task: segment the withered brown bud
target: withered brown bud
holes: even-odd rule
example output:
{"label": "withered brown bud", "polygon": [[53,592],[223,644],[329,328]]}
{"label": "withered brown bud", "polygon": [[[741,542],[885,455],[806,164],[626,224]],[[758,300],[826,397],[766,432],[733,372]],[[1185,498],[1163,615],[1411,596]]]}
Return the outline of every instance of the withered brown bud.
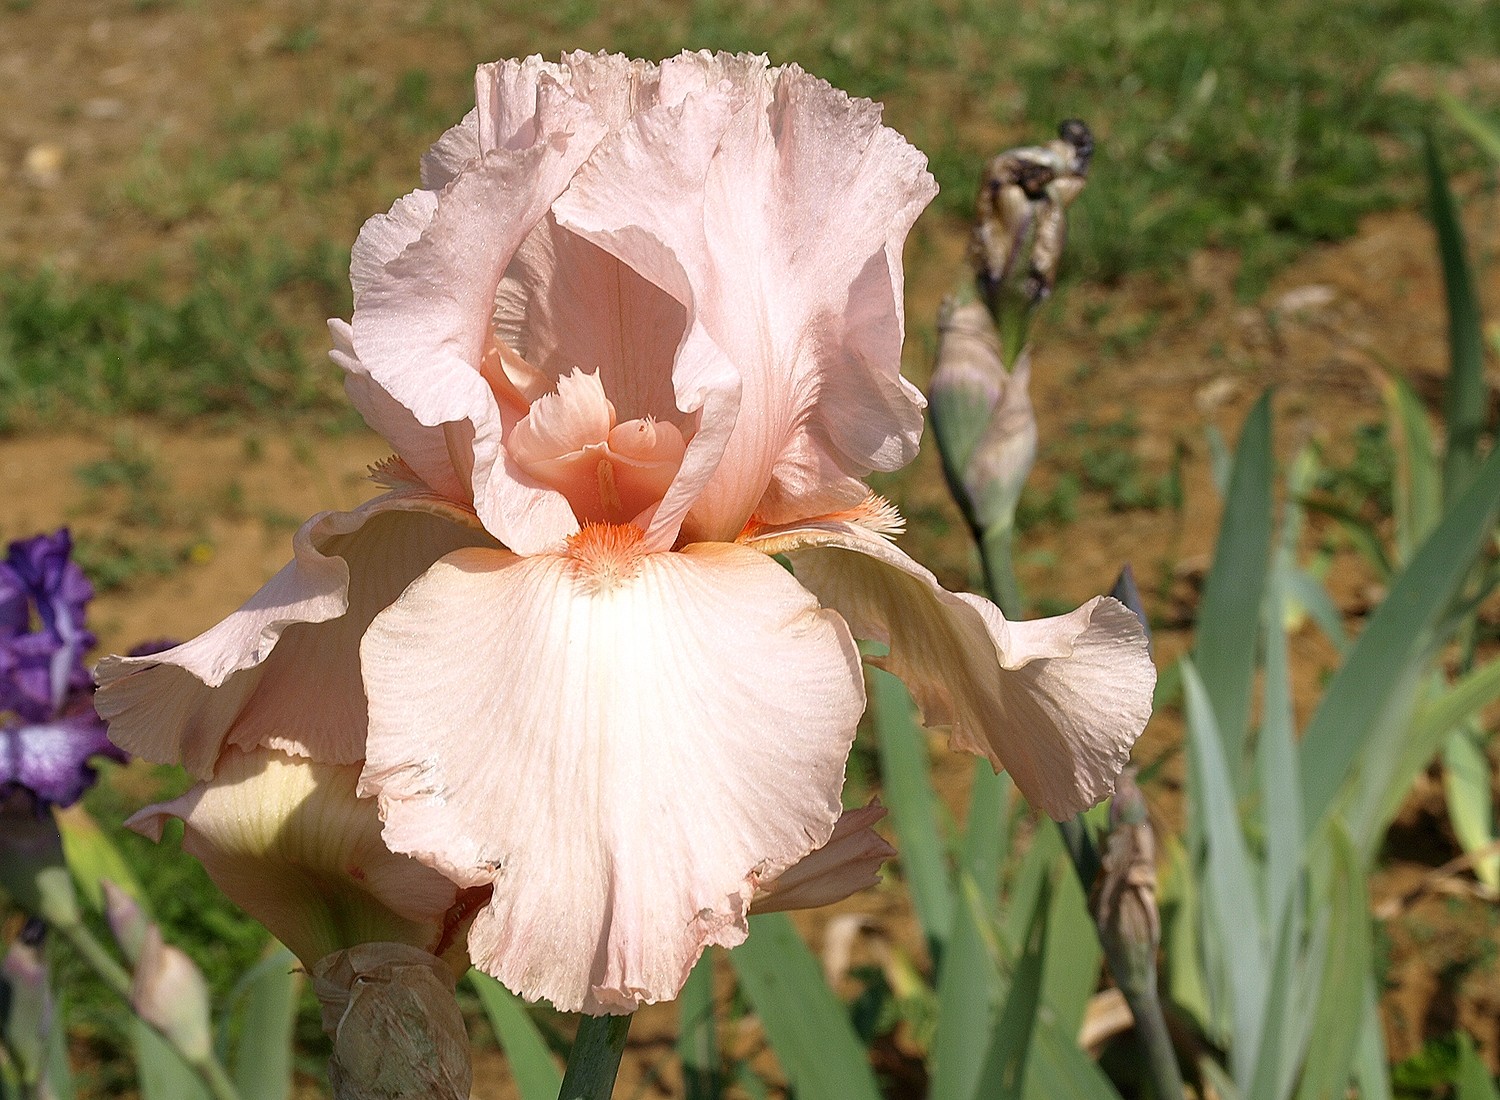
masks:
{"label": "withered brown bud", "polygon": [[446,963],[425,951],[400,943],[370,943],[330,954],[316,963],[312,971],[314,987],[323,1009],[323,1027],[335,1042],[328,1073],[336,1100],[468,1100],[472,1081],[470,1050],[463,1019],[454,996],[456,980]]}
{"label": "withered brown bud", "polygon": [[1119,779],[1110,812],[1111,825],[1101,862],[1101,871],[1093,891],[1090,907],[1119,982],[1155,982],[1156,951],[1162,934],[1156,896],[1157,881],[1154,833],[1146,815],[1144,801],[1134,780],[1133,769],[1126,769]]}
{"label": "withered brown bud", "polygon": [[1051,293],[1066,237],[1066,210],[1083,189],[1094,148],[1092,135],[1085,124],[1076,119],[1065,121],[1059,128],[1059,138],[1040,146],[1021,147],[1003,152],[989,162],[982,177],[969,255],[983,290],[991,305],[1011,278],[1030,244],[1030,254],[1021,291],[1033,306]]}

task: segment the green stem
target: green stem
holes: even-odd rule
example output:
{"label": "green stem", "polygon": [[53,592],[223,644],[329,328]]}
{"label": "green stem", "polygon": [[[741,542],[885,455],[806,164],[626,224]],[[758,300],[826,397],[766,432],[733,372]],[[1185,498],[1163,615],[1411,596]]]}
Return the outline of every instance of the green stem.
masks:
{"label": "green stem", "polygon": [[610,1100],[632,1017],[628,1015],[606,1016],[585,1016],[581,1020],[566,1067],[559,1100]]}
{"label": "green stem", "polygon": [[129,974],[113,957],[82,923],[54,925],[68,940],[71,945],[96,974],[119,996],[129,1004],[132,982]]}
{"label": "green stem", "polygon": [[[1133,984],[1137,988],[1120,987],[1134,1018],[1136,1033],[1145,1049],[1147,1068],[1158,1100],[1178,1100],[1185,1095],[1184,1084],[1159,998],[1155,973],[1151,972],[1146,980]],[[1112,973],[1120,974],[1129,968],[1108,959]]]}
{"label": "green stem", "polygon": [[991,598],[1008,618],[1018,618],[1022,611],[1022,599],[1013,564],[1012,549],[1014,527],[998,524],[979,531],[977,539],[987,590]]}

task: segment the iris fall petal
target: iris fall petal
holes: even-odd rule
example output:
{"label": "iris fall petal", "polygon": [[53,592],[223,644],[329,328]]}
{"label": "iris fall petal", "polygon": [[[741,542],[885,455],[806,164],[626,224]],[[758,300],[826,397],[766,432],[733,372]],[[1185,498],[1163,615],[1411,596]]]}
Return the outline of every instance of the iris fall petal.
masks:
{"label": "iris fall petal", "polygon": [[294,538],[295,558],[237,611],[202,635],[170,650],[141,657],[108,657],[97,668],[96,709],[109,722],[112,741],[151,761],[180,763],[198,778],[208,779],[226,742],[246,749],[264,745],[331,763],[351,764],[363,758],[365,703],[358,665],[358,645],[368,623],[432,562],[457,547],[494,544],[454,506],[429,496],[391,493],[346,513],[324,513],[308,521]]}
{"label": "iris fall petal", "polygon": [[782,545],[804,544],[788,553],[797,576],[824,604],[844,616],[856,636],[888,644],[890,654],[879,662],[906,681],[928,725],[950,727],[953,747],[981,755],[1009,773],[1028,800],[1058,820],[1073,815],[1107,797],[1150,713],[1155,674],[1138,620],[1116,600],[1097,597],[1066,616],[1010,623],[987,599],[944,591],[932,574],[881,537],[850,523],[831,523],[778,533]]}
{"label": "iris fall petal", "polygon": [[564,556],[517,557],[501,551],[463,550],[440,561],[372,624],[362,649],[371,720],[363,790],[378,794],[390,847],[411,853],[463,885],[494,884],[494,897],[470,930],[469,949],[476,964],[525,997],[546,997],[563,1010],[619,1012],[675,995],[704,945],[740,943],[753,887],[827,841],[838,815],[844,763],[864,700],[858,655],[841,619],[819,607],[777,563],[752,550],[716,544],[636,557],[602,543]]}

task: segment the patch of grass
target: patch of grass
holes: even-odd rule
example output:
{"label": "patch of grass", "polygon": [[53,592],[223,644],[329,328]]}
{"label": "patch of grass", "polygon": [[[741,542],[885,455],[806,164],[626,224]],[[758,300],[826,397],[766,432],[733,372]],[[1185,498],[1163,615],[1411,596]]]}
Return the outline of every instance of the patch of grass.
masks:
{"label": "patch of grass", "polygon": [[1081,202],[1069,264],[1086,278],[1111,280],[1132,270],[1171,268],[1205,243],[1247,251],[1240,290],[1250,294],[1302,244],[1349,235],[1363,213],[1416,197],[1412,132],[1429,112],[1416,98],[1387,88],[1386,76],[1395,65],[1442,67],[1500,44],[1500,15],[1494,5],[1290,0],[1202,5],[1144,0],[1073,0],[1065,5],[1014,0],[912,0],[883,8],[878,20],[851,2],[748,5],[720,0],[640,27],[637,34],[614,24],[617,43],[652,57],[681,45],[766,50],[779,60],[793,59],[855,94],[888,100],[892,121],[927,152],[943,190],[940,210],[967,219],[979,166],[1007,143],[1046,139],[1060,118],[1084,117],[1100,140],[1094,177]]}
{"label": "patch of grass", "polygon": [[75,532],[75,558],[99,591],[126,588],[142,580],[169,575],[183,564],[211,558],[214,546],[204,531],[201,510],[184,502],[154,459],[127,430],[115,433],[106,457],[77,467],[73,474],[89,492],[82,509],[87,516],[105,525],[88,524]]}
{"label": "patch of grass", "polygon": [[1341,510],[1371,523],[1383,522],[1394,514],[1395,454],[1391,444],[1387,425],[1380,421],[1357,426],[1354,435],[1355,452],[1344,462],[1321,465],[1313,485],[1314,491],[1326,495]]}
{"label": "patch of grass", "polygon": [[0,432],[85,419],[90,415],[156,415],[179,420],[217,413],[302,412],[348,415],[336,368],[311,343],[327,346],[310,313],[323,317],[346,311],[345,290],[332,286],[333,272],[348,262],[318,251],[298,256],[280,250],[224,255],[200,249],[197,276],[181,298],[165,298],[147,281],[85,283],[66,281],[47,272],[29,275],[0,272]]}

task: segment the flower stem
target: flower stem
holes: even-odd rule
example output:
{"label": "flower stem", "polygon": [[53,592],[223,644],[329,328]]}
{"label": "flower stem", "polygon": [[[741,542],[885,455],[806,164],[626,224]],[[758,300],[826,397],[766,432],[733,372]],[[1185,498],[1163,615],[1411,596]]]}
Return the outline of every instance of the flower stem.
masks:
{"label": "flower stem", "polygon": [[[70,921],[53,925],[105,984],[129,1005],[131,1001],[131,979],[129,973],[113,957],[81,921]],[[214,1100],[242,1100],[223,1066],[211,1055],[200,1061],[183,1056],[183,1061],[200,1076]],[[147,1022],[170,1045],[171,1038]]]}
{"label": "flower stem", "polygon": [[1022,610],[1022,599],[1013,564],[1012,548],[1014,529],[1010,524],[996,524],[978,531],[977,538],[987,591],[1007,618],[1018,618]]}
{"label": "flower stem", "polygon": [[581,1021],[566,1067],[559,1100],[610,1100],[631,1021],[632,1015],[594,1016],[584,1015]]}

